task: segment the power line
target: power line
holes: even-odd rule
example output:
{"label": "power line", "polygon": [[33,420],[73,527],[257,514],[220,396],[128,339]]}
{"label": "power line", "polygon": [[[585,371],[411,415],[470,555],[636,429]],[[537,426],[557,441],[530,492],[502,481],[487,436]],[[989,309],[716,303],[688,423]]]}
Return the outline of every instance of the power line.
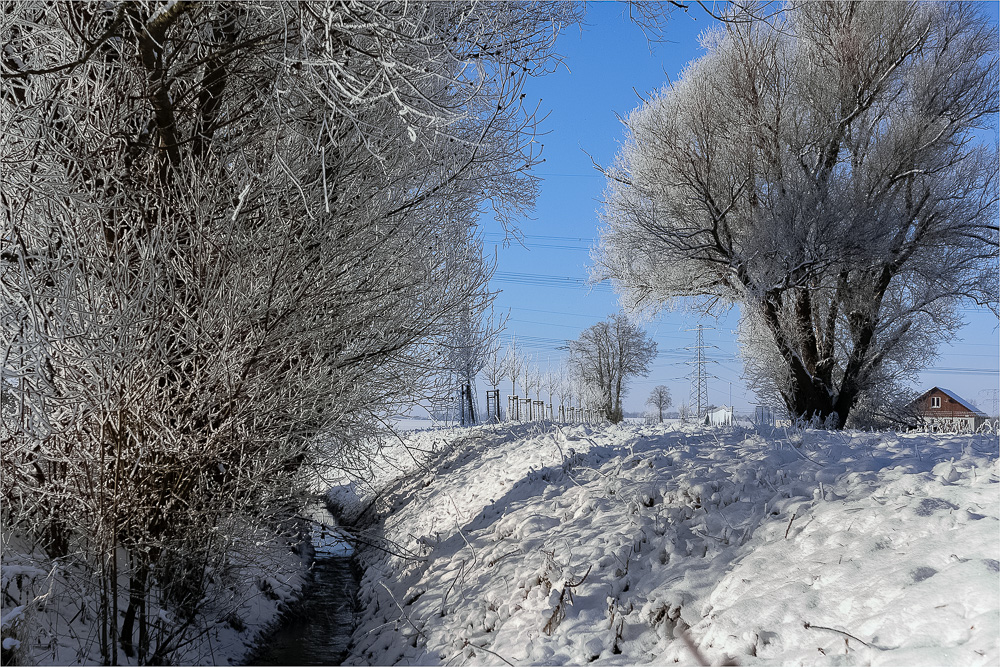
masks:
{"label": "power line", "polygon": [[594,315],[587,313],[574,313],[555,311],[544,309],[537,309],[513,306],[509,310],[516,310],[543,313],[554,315],[559,315],[579,317],[585,318],[593,320],[594,319]]}
{"label": "power line", "polygon": [[[561,244],[539,243],[520,243],[519,246],[529,251],[533,249],[559,250],[588,252],[592,249],[589,247]],[[492,241],[494,244],[498,243],[498,241]],[[487,242],[492,242],[488,240]]]}
{"label": "power line", "polygon": [[[572,238],[566,237],[531,236],[525,235],[520,239],[512,240],[499,233],[487,233],[484,238],[485,242],[494,244],[509,243],[520,246],[527,250],[536,249],[580,251],[590,252],[595,239]],[[528,241],[528,239],[537,239],[540,243],[534,240]]]}
{"label": "power line", "polygon": [[562,324],[550,322],[541,322],[529,320],[525,320],[516,318],[511,318],[507,321],[528,324],[534,324],[543,326],[547,326],[563,328],[568,328],[576,330],[581,330],[581,326],[577,325]]}
{"label": "power line", "polygon": [[505,272],[497,271],[493,278],[496,282],[531,286],[576,289],[588,289],[603,292],[612,292],[611,284],[606,283],[591,283],[585,279],[566,276],[557,276],[542,274],[515,272]]}
{"label": "power line", "polygon": [[922,373],[935,374],[979,375],[996,375],[1000,374],[1000,369],[983,369],[971,368],[949,367],[935,367],[925,369],[921,371]]}
{"label": "power line", "polygon": [[544,177],[563,177],[586,178],[605,178],[604,174],[599,172],[595,173],[546,173],[538,172],[533,175]]}
{"label": "power line", "polygon": [[572,237],[552,235],[523,234],[522,237],[528,239],[532,239],[552,241],[559,241],[580,242],[591,243],[595,240],[594,238],[578,237]]}
{"label": "power line", "polygon": [[519,348],[524,348],[549,352],[564,351],[568,345],[566,339],[559,339],[536,336],[522,335],[516,335],[516,343]]}

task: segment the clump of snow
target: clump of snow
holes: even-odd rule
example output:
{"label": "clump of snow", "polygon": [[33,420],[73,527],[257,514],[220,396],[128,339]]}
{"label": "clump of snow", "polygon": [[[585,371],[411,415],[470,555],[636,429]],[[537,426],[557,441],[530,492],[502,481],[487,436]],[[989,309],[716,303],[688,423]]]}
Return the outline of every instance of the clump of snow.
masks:
{"label": "clump of snow", "polygon": [[360,593],[361,616],[350,661],[356,664],[580,664],[697,663],[684,636],[711,662],[733,659],[742,664],[987,665],[1000,661],[1000,597],[997,535],[1000,528],[1000,477],[996,436],[845,433],[629,425],[605,428],[528,424],[412,433],[403,446],[385,451],[368,484],[332,491],[331,496],[363,526],[361,541],[376,545],[358,551],[366,570]]}

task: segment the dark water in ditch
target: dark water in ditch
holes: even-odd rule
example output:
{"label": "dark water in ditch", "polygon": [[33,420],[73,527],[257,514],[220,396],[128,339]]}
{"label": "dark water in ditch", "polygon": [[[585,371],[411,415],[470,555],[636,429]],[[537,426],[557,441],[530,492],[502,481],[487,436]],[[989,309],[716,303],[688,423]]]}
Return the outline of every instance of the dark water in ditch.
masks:
{"label": "dark water in ditch", "polygon": [[284,616],[282,624],[262,642],[261,648],[255,652],[249,664],[258,665],[340,665],[346,656],[353,628],[355,603],[359,582],[359,575],[351,560],[352,548],[340,538],[334,519],[319,502],[308,508],[307,515],[314,519],[312,539],[315,551],[315,559],[312,568],[312,579],[300,601]]}

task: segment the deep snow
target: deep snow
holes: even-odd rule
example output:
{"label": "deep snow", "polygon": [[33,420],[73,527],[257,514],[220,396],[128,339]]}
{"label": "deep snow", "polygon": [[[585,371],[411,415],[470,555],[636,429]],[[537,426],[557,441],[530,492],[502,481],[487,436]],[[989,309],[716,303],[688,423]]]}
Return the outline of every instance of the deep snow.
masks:
{"label": "deep snow", "polygon": [[704,659],[718,665],[728,659],[744,664],[996,665],[1000,660],[1000,487],[996,436],[863,433],[662,426],[587,427],[529,424],[415,432],[405,437],[405,445],[381,450],[369,484],[353,483],[331,489],[331,498],[370,526],[357,537],[376,546],[359,551],[366,570],[360,596],[362,614],[349,661],[358,664],[609,664],[666,663],[699,664],[683,637],[691,639]]}

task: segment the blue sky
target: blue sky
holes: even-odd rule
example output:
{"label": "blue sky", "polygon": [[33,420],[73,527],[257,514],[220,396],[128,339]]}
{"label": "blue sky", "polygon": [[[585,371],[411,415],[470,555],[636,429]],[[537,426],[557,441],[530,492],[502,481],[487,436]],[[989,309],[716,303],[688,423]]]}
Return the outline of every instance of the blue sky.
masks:
{"label": "blue sky", "polygon": [[[641,30],[628,20],[627,5],[614,2],[594,2],[587,5],[587,25],[561,34],[557,47],[566,64],[552,74],[530,82],[526,101],[539,100],[541,115],[548,114],[541,126],[544,163],[535,168],[542,181],[535,211],[521,223],[525,244],[503,247],[497,226],[484,218],[486,252],[497,252],[497,271],[491,286],[500,291],[494,309],[510,314],[503,341],[516,334],[519,347],[541,365],[556,367],[566,352],[558,349],[588,327],[620,309],[610,285],[586,286],[590,249],[597,239],[598,213],[605,182],[592,163],[611,164],[625,133],[618,116],[625,116],[641,102],[639,96],[663,87],[668,78],[675,80],[687,62],[703,54],[697,36],[715,22],[699,7],[672,13],[665,32],[666,43],[648,44]],[[734,310],[728,317],[716,320],[682,312],[668,312],[644,326],[660,348],[649,377],[634,380],[624,409],[641,410],[652,386],[663,384],[670,388],[674,406],[687,401],[691,391],[690,374],[695,332],[699,322],[712,329],[705,331],[709,378],[709,402],[735,405],[737,412],[751,411],[758,401],[743,381],[735,334],[739,314]],[[968,309],[964,314],[969,323],[952,345],[942,346],[936,366],[921,374],[921,387],[941,385],[992,412],[993,393],[998,387],[998,320],[989,313]],[[987,3],[995,15],[998,3]]]}

